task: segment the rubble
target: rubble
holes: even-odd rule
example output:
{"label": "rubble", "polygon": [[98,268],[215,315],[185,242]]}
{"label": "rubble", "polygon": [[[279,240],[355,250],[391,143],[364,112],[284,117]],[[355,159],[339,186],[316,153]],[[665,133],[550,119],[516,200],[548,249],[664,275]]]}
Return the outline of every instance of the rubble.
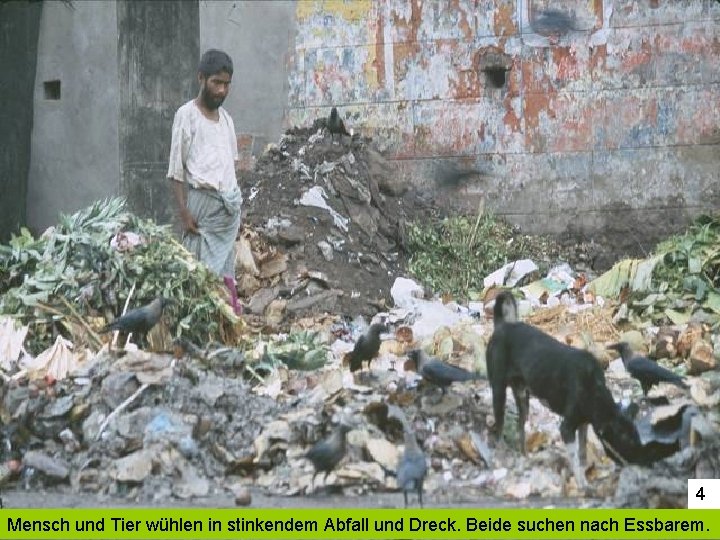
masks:
{"label": "rubble", "polygon": [[[669,300],[670,285],[639,299],[614,273],[598,282],[588,272],[548,259],[495,260],[466,304],[403,275],[408,243],[402,223],[423,211],[385,160],[357,136],[334,145],[315,130],[292,130],[265,153],[247,182],[246,223],[238,242],[238,282],[250,314],[242,324],[229,313],[217,284],[161,229],[126,213],[119,202],[100,204],[72,216],[37,240],[24,233],[0,251],[0,308],[13,316],[0,318],[0,482],[4,489],[51,489],[144,504],[171,499],[186,503],[227,493],[238,507],[252,504],[254,494],[301,497],[324,490],[330,497],[398,492],[394,473],[404,450],[403,427],[409,425],[427,459],[426,501],[492,498],[510,504],[525,504],[529,498],[588,506],[674,506],[686,503],[686,478],[718,476],[719,391],[717,325]],[[492,394],[486,379],[485,351],[492,328],[491,310],[496,292],[511,284],[521,299],[520,317],[566,343],[591,351],[606,368],[606,379],[621,408],[633,417],[643,442],[667,456],[651,468],[617,467],[605,454],[598,438],[589,432],[587,492],[579,491],[560,437],[557,415],[532,398],[526,437],[528,456],[518,454],[515,422],[509,417],[502,442],[491,446]],[[114,349],[95,334],[100,327],[129,300],[134,304],[170,287],[179,305],[150,337],[152,351],[129,344]],[[606,346],[621,339],[687,376],[690,389],[656,387],[640,405],[640,388]],[[407,352],[418,347],[450,364],[481,375],[478,380],[458,382],[439,398],[406,363]],[[316,478],[306,452],[346,419],[353,419],[345,456],[326,479]],[[341,362],[359,336],[375,321],[391,328],[371,366],[352,374]],[[633,287],[651,287],[667,257],[647,264],[633,263],[626,277]],[[87,251],[97,255],[108,266],[99,274],[81,263]],[[708,288],[701,305],[712,310],[714,296]],[[65,260],[52,272],[44,256]],[[143,272],[152,272],[147,286],[136,279]],[[662,317],[650,316],[652,306],[662,306]],[[506,415],[518,417],[512,400]]]}
{"label": "rubble", "polygon": [[[305,315],[325,312],[372,315],[388,303],[390,286],[394,277],[402,273],[405,245],[402,223],[413,219],[412,211],[420,214],[413,193],[397,186],[399,174],[371,145],[369,140],[356,137],[335,142],[323,136],[319,124],[310,128],[295,128],[288,131],[276,145],[270,145],[257,162],[255,170],[239,178],[244,191],[252,191],[256,196],[246,201],[244,207],[242,244],[249,244],[252,258],[244,255],[238,268],[240,289],[254,316],[266,316],[272,304],[274,324],[283,323]],[[327,276],[319,280],[316,274]]]}

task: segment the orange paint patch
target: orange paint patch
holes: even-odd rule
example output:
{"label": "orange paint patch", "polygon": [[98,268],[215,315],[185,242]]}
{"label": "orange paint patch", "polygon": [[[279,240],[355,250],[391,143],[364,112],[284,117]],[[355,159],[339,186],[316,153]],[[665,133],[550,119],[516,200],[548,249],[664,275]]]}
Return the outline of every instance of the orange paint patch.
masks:
{"label": "orange paint patch", "polygon": [[501,36],[510,35],[516,33],[516,26],[514,20],[515,5],[508,3],[499,6],[495,11],[493,17],[493,28],[496,36]]}
{"label": "orange paint patch", "polygon": [[420,54],[420,45],[416,42],[409,43],[396,43],[393,48],[393,69],[395,80],[399,81],[405,78],[410,60],[414,60]]}
{"label": "orange paint patch", "polygon": [[526,127],[526,144],[533,147],[539,145],[531,144],[534,142],[542,142],[533,140],[540,137],[539,130],[540,115],[544,113],[549,116],[553,116],[550,106],[550,95],[543,93],[538,94],[526,94],[524,104],[524,112]]}
{"label": "orange paint patch", "polygon": [[503,118],[503,124],[512,132],[521,132],[521,119],[516,113],[512,106],[511,99],[507,98],[504,102],[506,112]]}
{"label": "orange paint patch", "polygon": [[373,64],[375,68],[378,86],[382,88],[385,84],[385,57],[384,50],[385,52],[384,33],[384,20],[382,14],[378,13],[376,35],[375,56]]}
{"label": "orange paint patch", "polygon": [[411,14],[409,19],[401,18],[394,10],[392,14],[393,25],[399,35],[403,36],[400,43],[396,43],[393,49],[394,63],[396,70],[396,79],[401,78],[397,70],[400,66],[403,74],[405,70],[404,65],[406,59],[412,56],[417,56],[421,50],[421,46],[418,40],[418,31],[422,22],[422,7],[421,0],[411,0]]}
{"label": "orange paint patch", "polygon": [[603,0],[593,0],[593,10],[596,16],[595,29],[603,28],[602,27],[604,17],[603,4]]}
{"label": "orange paint patch", "polygon": [[576,55],[571,51],[570,47],[554,47],[552,50],[553,61],[556,67],[556,78],[559,80],[570,80],[580,78],[577,59]]}

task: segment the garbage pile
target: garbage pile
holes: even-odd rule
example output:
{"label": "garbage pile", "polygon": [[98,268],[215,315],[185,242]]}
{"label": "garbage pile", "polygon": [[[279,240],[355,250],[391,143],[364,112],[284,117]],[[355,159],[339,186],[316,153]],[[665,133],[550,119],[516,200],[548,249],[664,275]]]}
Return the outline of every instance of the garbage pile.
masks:
{"label": "garbage pile", "polygon": [[238,277],[240,293],[244,296],[250,313],[270,316],[270,323],[307,314],[327,312],[371,315],[384,308],[392,281],[401,271],[404,243],[403,223],[423,210],[412,202],[412,197],[396,171],[365,139],[342,137],[336,142],[326,133],[320,121],[310,128],[295,128],[287,131],[277,144],[271,144],[257,162],[255,170],[240,177],[244,194],[243,227],[239,248]]}
{"label": "garbage pile", "polygon": [[78,350],[87,347],[93,350],[101,349],[105,342],[97,332],[108,322],[113,320],[126,309],[143,305],[161,295],[175,301],[166,318],[150,338],[155,350],[168,350],[171,337],[181,335],[198,343],[235,340],[238,321],[227,305],[222,284],[173,238],[169,228],[139,218],[126,210],[124,199],[116,198],[98,202],[70,216],[62,216],[59,224],[47,230],[36,239],[25,228],[6,245],[0,245],[0,313],[12,317],[20,327],[27,327],[26,349],[35,355],[63,337],[70,340]]}
{"label": "garbage pile", "polygon": [[[507,262],[485,276],[467,304],[432,296],[415,281],[402,277],[406,242],[403,222],[426,211],[400,184],[388,164],[361,139],[349,138],[335,144],[318,127],[290,131],[259,160],[258,171],[245,179],[245,226],[238,240],[238,280],[248,311],[240,322],[226,303],[222,284],[172,239],[168,230],[129,214],[119,198],[101,202],[68,217],[36,239],[26,232],[0,248],[0,486],[21,489],[43,488],[118,497],[142,504],[173,499],[182,501],[230,493],[238,504],[250,504],[252,491],[277,496],[382,494],[397,491],[396,470],[410,432],[427,458],[426,502],[449,505],[490,497],[525,505],[532,497],[546,504],[647,507],[687,505],[687,479],[720,476],[720,387],[718,327],[714,314],[717,290],[717,222],[704,221],[646,261],[624,262],[597,278],[566,263],[543,270],[530,258]],[[606,369],[606,380],[618,404],[634,421],[643,444],[669,455],[651,468],[617,467],[591,433],[585,493],[577,487],[560,434],[558,417],[533,398],[526,430],[527,457],[518,454],[514,403],[509,399],[503,444],[491,446],[487,433],[493,424],[492,394],[486,380],[485,351],[492,328],[491,311],[495,295],[506,287],[517,291],[520,317],[563,342],[591,351]],[[129,307],[145,303],[161,294],[176,301],[150,335],[149,351],[127,344],[110,347],[98,330]],[[621,341],[685,378],[688,388],[659,384],[646,395],[608,345]],[[418,348],[475,376],[442,392],[424,382],[407,354]],[[345,455],[328,475],[318,475],[306,452],[342,425],[348,427]],[[370,322],[381,322],[389,329],[373,362],[352,373],[343,362]],[[357,315],[352,321],[337,314]]]}
{"label": "garbage pile", "polygon": [[[544,238],[523,235],[520,230],[486,214],[478,218],[459,218],[448,223],[466,223],[462,230],[443,231],[444,224],[437,208],[403,178],[395,166],[374,149],[370,138],[342,137],[334,141],[323,129],[325,119],[319,119],[309,128],[291,128],[259,158],[254,171],[241,174],[240,180],[245,196],[243,211],[243,231],[238,242],[238,285],[249,315],[263,316],[262,321],[247,320],[252,325],[274,328],[294,318],[326,312],[352,316],[371,316],[390,307],[390,288],[396,277],[411,272],[436,292],[461,293],[456,287],[443,287],[449,282],[462,282],[460,268],[468,275],[482,275],[482,264],[476,258],[500,245],[503,249],[494,255],[505,260],[509,254],[528,248],[532,253],[553,263],[560,259],[590,266],[593,245],[586,244],[558,248],[556,243]],[[454,234],[463,237],[454,246],[444,237]],[[438,231],[423,232],[423,226],[439,225]],[[467,249],[461,250],[457,246],[467,244]]]}
{"label": "garbage pile", "polygon": [[705,216],[699,217],[686,233],[669,238],[657,246],[654,254],[646,259],[627,259],[619,262],[595,282],[590,288],[598,295],[620,299],[622,304],[627,304],[625,316],[633,322],[650,321],[655,324],[681,324],[694,323],[717,327],[720,323],[720,216]]}
{"label": "garbage pile", "polygon": [[[60,381],[39,371],[7,374],[0,389],[2,483],[22,489],[48,488],[121,497],[140,504],[170,499],[185,500],[230,493],[245,505],[257,490],[273,496],[303,496],[320,492],[336,497],[396,492],[395,469],[404,447],[403,428],[409,425],[427,458],[426,503],[455,504],[490,496],[503,501],[563,500],[572,505],[680,506],[686,498],[686,477],[718,476],[720,379],[716,370],[688,377],[689,391],[666,385],[654,388],[634,416],[644,441],[677,446],[675,453],[650,469],[615,466],[591,431],[587,477],[591,487],[587,493],[577,489],[559,433],[559,418],[533,398],[526,435],[528,456],[517,453],[513,402],[509,399],[504,444],[493,448],[487,437],[492,423],[492,394],[485,379],[454,384],[444,396],[423,381],[407,362],[407,353],[415,347],[481,376],[485,374],[485,348],[492,326],[488,316],[492,293],[474,311],[463,305],[422,299],[421,288],[410,280],[398,280],[392,288],[395,307],[376,316],[390,327],[376,360],[353,375],[341,362],[364,326],[323,319],[312,331],[269,338],[245,350],[220,345],[183,349],[172,356],[129,349],[120,359],[105,351],[76,363]],[[565,304],[534,309],[528,319],[565,342],[583,335],[597,345],[632,337],[616,326],[610,306],[573,310]],[[342,423],[349,426],[346,454],[332,472],[317,476],[305,453]],[[641,391],[616,358],[609,361],[607,381],[623,408],[639,401]],[[653,345],[650,332],[639,336],[647,350]],[[667,405],[653,404],[662,396]]]}

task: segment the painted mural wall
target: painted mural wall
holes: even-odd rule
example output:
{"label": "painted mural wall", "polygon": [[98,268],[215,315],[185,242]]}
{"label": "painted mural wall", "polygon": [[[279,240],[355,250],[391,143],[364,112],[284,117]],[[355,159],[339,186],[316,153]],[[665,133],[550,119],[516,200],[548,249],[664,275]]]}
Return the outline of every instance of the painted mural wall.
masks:
{"label": "painted mural wall", "polygon": [[[296,3],[297,33],[289,68],[289,124],[304,124],[338,106],[347,124],[372,137],[400,163],[409,182],[435,193],[438,204],[472,212],[480,203],[528,229],[543,232],[599,232],[624,238],[630,250],[678,227],[697,214],[720,206],[720,2],[709,0],[321,0]],[[435,166],[439,157],[457,160],[461,167],[476,171],[462,184],[444,185],[438,181]]]}

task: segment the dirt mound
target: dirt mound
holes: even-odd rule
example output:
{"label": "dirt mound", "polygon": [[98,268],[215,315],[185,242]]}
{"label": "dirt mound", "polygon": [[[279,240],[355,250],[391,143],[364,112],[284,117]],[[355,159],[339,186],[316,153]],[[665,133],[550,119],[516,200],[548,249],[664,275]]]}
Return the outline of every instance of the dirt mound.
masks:
{"label": "dirt mound", "polygon": [[[240,291],[251,313],[259,315],[275,314],[277,321],[289,316],[327,311],[350,316],[374,314],[388,303],[390,286],[396,277],[403,274],[405,237],[404,224],[425,215],[430,211],[413,191],[408,189],[393,165],[374,149],[369,139],[343,137],[333,141],[317,121],[312,128],[292,128],[275,144],[269,145],[252,172],[242,173],[240,181],[245,197],[238,280]],[[255,260],[247,260],[248,246]]]}

